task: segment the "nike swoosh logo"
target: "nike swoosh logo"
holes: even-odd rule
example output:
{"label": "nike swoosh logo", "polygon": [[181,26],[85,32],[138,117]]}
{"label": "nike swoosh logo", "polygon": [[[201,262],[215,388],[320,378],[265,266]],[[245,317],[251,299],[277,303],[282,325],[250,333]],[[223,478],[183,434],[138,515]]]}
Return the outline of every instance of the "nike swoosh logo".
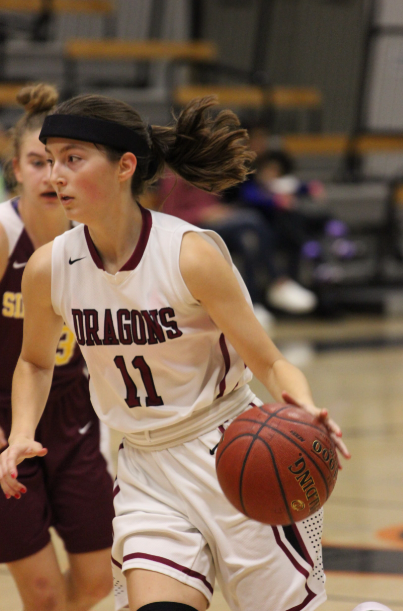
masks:
{"label": "nike swoosh logo", "polygon": [[82,435],[83,435],[88,431],[92,424],[92,421],[89,421],[86,425],[81,428],[78,429],[78,432]]}
{"label": "nike swoosh logo", "polygon": [[86,258],[85,256],[83,257],[72,260],[70,256],[69,260],[69,264],[71,265],[78,261],[82,260],[82,259]]}
{"label": "nike swoosh logo", "polygon": [[17,269],[22,268],[26,266],[27,262],[17,263],[19,262],[14,261],[13,266],[13,268]]}

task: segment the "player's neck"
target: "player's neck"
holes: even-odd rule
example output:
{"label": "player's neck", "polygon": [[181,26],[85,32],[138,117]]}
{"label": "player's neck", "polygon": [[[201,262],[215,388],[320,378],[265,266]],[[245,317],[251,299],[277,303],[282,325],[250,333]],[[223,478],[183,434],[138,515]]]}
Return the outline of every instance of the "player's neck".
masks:
{"label": "player's neck", "polygon": [[60,205],[44,210],[39,214],[37,209],[29,204],[22,196],[18,203],[18,210],[27,232],[35,249],[51,241],[63,233],[71,227],[71,222],[67,219],[63,209]]}
{"label": "player's neck", "polygon": [[113,275],[120,270],[128,260],[132,254],[138,242],[142,227],[142,216],[141,211],[138,205],[131,200],[120,214],[113,213],[104,215],[95,222],[88,226],[91,237],[103,263],[105,270]]}

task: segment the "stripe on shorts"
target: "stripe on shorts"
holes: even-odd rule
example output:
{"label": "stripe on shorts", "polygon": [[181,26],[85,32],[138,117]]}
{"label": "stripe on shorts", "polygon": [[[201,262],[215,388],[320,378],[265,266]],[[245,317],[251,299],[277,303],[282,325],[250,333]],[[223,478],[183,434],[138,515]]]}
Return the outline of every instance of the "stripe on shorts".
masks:
{"label": "stripe on shorts", "polygon": [[[308,580],[309,572],[302,566],[298,562],[290,552],[284,544],[280,537],[279,531],[277,527],[273,526],[272,528],[276,541],[278,545],[286,555],[296,569]],[[305,588],[307,592],[307,595],[302,603],[286,610],[287,611],[301,611],[309,604],[312,599],[316,597],[316,594],[310,590],[307,583],[305,583]]]}
{"label": "stripe on shorts", "polygon": [[[126,555],[123,559],[123,563],[129,560],[138,558],[143,559],[149,560],[155,562],[166,565],[192,577],[200,580],[208,589],[212,594],[214,590],[211,584],[207,580],[205,576],[187,567],[178,564],[166,558],[149,554],[139,552]],[[122,570],[122,565],[112,557],[112,562]]]}
{"label": "stripe on shorts", "polygon": [[290,544],[301,557],[309,564],[313,567],[314,565],[313,561],[311,558],[302,538],[296,524],[291,524],[293,525],[284,526],[283,529],[286,538]]}
{"label": "stripe on shorts", "polygon": [[304,554],[302,554],[307,563],[314,567],[314,563],[308,551],[302,538],[299,530],[297,525],[293,523],[292,528],[292,529],[298,541],[300,546],[303,553]]}

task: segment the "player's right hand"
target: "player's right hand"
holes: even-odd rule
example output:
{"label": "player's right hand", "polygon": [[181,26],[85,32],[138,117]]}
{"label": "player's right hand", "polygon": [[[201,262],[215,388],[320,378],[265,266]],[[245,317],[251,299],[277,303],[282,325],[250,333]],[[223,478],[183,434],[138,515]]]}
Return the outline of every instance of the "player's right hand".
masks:
{"label": "player's right hand", "polygon": [[18,499],[27,491],[24,485],[20,484],[17,479],[17,465],[27,458],[31,458],[37,456],[41,457],[47,454],[47,449],[42,446],[39,442],[23,437],[19,437],[11,441],[9,447],[0,454],[0,485],[7,499],[13,496]]}

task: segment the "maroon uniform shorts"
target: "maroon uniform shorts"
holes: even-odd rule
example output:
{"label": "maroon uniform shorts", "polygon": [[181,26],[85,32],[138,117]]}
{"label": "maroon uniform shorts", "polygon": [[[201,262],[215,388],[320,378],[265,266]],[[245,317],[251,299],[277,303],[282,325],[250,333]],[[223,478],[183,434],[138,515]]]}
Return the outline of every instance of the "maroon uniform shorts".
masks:
{"label": "maroon uniform shorts", "polygon": [[[113,485],[103,456],[100,452],[99,422],[90,402],[87,379],[83,376],[78,382],[71,385],[63,395],[49,400],[36,432],[36,439],[48,449],[46,457],[27,459],[18,466],[18,480],[27,487],[27,492],[18,500],[12,497],[8,501],[0,489],[0,563],[7,563],[27,557],[43,549],[50,540],[49,527],[53,526],[64,542],[67,552],[76,554],[101,550],[112,546]],[[0,407],[0,424],[8,438],[11,422],[11,408]]]}

